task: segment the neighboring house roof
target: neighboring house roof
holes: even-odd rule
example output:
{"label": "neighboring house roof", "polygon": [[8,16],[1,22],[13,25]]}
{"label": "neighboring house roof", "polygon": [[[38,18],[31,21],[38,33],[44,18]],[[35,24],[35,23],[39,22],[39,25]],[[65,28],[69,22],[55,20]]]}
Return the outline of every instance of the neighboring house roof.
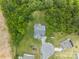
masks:
{"label": "neighboring house roof", "polygon": [[61,47],[65,49],[66,48],[72,48],[73,47],[73,43],[72,43],[71,39],[66,39],[68,40],[65,40],[60,43]]}
{"label": "neighboring house roof", "polygon": [[39,24],[35,24],[34,27],[34,37],[35,39],[39,39],[44,36],[45,36],[45,32],[46,30],[45,25]]}
{"label": "neighboring house roof", "polygon": [[34,55],[26,54],[25,53],[22,57],[20,56],[19,55],[19,59],[35,59]]}

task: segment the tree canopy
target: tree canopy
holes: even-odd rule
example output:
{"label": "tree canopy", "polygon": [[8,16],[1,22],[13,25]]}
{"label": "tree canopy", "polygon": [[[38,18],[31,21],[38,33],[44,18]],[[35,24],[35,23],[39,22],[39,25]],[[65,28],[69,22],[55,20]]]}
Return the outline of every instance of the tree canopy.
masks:
{"label": "tree canopy", "polygon": [[[2,7],[3,12],[5,17],[6,17],[6,22],[9,28],[9,30],[12,35],[13,44],[17,47],[19,44],[19,43],[23,38],[26,32],[27,25],[29,22],[33,22],[32,21],[37,19],[38,18],[34,19],[34,18],[32,14],[33,12],[38,11],[44,11],[44,15],[45,15],[43,19],[41,20],[45,21],[45,22],[47,25],[48,29],[52,30],[54,32],[61,32],[72,33],[79,32],[79,3],[78,5],[79,1],[77,0],[3,0],[1,5]],[[41,19],[40,17],[39,21]]]}

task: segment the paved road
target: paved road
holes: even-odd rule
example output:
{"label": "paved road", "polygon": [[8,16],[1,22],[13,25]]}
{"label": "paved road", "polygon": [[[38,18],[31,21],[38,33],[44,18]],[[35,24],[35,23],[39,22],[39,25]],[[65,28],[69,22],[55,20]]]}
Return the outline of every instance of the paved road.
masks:
{"label": "paved road", "polygon": [[0,59],[12,59],[11,54],[11,49],[9,43],[9,35],[7,27],[5,24],[4,18],[1,12],[0,13]]}

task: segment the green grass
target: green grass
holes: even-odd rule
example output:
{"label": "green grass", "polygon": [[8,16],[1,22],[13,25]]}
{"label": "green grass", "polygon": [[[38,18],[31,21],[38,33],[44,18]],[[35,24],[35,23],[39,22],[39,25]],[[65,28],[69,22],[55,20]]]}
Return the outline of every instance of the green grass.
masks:
{"label": "green grass", "polygon": [[[54,33],[52,32],[54,34],[50,34],[50,36],[46,41],[51,43],[58,47],[59,46],[59,42],[64,39],[65,36],[67,36],[67,33],[63,33],[59,32]],[[50,37],[54,37],[55,38],[50,38]],[[58,43],[58,44],[57,45],[57,43]]]}
{"label": "green grass", "polygon": [[[41,41],[39,40],[37,40],[33,38],[33,27],[34,23],[32,22],[31,21],[28,25],[25,37],[24,38],[20,43],[20,45],[18,47],[18,53],[19,55],[23,55],[25,52],[28,53],[32,53],[32,48],[29,46],[33,45],[37,45],[39,49],[41,46]],[[59,45],[61,41],[65,39],[66,38],[71,38],[73,41],[78,40],[79,37],[75,34],[70,34],[70,35],[66,33],[58,32],[55,33],[51,32],[54,33],[49,35],[50,36],[46,36],[48,37],[46,41],[52,43],[55,47],[59,47],[61,45]],[[50,59],[60,59],[58,58],[62,59],[61,58],[60,56],[55,56],[55,55],[49,58]],[[64,59],[72,59],[72,57],[69,57],[69,56]],[[51,36],[56,37],[54,39],[50,39]],[[63,55],[62,58],[64,58]],[[49,28],[49,30],[50,30],[50,29]],[[47,32],[48,32],[48,31],[47,30]],[[37,59],[38,59],[38,58],[37,57]]]}
{"label": "green grass", "polygon": [[0,6],[0,13],[1,11],[1,4]]}
{"label": "green grass", "polygon": [[[28,23],[28,27],[27,28],[26,34],[20,43],[20,44],[17,48],[17,54],[21,56],[25,53],[31,53],[32,55],[33,51],[31,46],[34,45],[32,46],[37,46],[38,49],[41,47],[41,41],[33,38],[33,30],[34,32],[33,27],[33,22],[29,22],[31,23]],[[35,55],[36,59],[39,59],[39,53],[40,55],[39,50],[38,53]]]}
{"label": "green grass", "polygon": [[[46,41],[52,43],[55,47],[59,47],[60,46],[60,42],[66,38],[72,38],[73,40],[77,40],[79,37],[75,36],[75,34],[71,34],[70,35],[66,33],[63,32],[53,32],[52,29],[49,28],[49,25],[47,25],[47,23],[44,21],[42,15],[39,20],[39,15],[38,16],[36,16],[37,17],[36,20],[34,20],[31,22],[29,22],[27,27],[26,34],[20,43],[20,45],[17,47],[17,50],[18,52],[17,53],[18,55],[23,55],[26,52],[26,53],[32,53],[32,48],[31,48],[31,45],[37,45],[39,49],[41,47],[41,41],[40,40],[37,40],[33,38],[33,34],[34,32],[33,31],[34,31],[34,28],[33,28],[35,23],[44,23],[45,25],[47,25],[46,28],[47,30],[46,31],[47,40]],[[50,57],[49,59],[61,59],[61,57],[60,56],[56,56],[55,55]],[[71,57],[67,57],[66,59],[73,59]],[[56,38],[50,39],[50,37],[55,37]],[[38,14],[39,11],[38,12],[36,11],[35,13]],[[33,16],[34,18],[35,19],[35,14]],[[39,59],[38,57],[40,56],[37,56],[37,58],[36,59]],[[65,58],[62,56],[62,58]],[[42,13],[42,14],[45,15]],[[42,19],[41,18],[42,18]],[[38,55],[38,54],[37,54]]]}
{"label": "green grass", "polygon": [[[71,23],[72,23],[71,18],[72,20],[76,18],[70,16],[74,13],[69,12],[71,11],[69,10],[72,10],[72,8],[69,9],[70,4],[65,7],[62,8],[62,3],[60,0],[60,6],[61,4],[60,8],[56,7],[57,6],[59,5],[57,4],[53,5],[53,7],[52,8],[48,8],[48,5],[46,5],[42,4],[43,0],[42,2],[40,1],[34,1],[31,5],[29,0],[27,5],[26,1],[24,4],[19,4],[20,2],[19,0],[16,4],[16,1],[12,2],[14,1],[11,1],[8,3],[4,1],[3,5],[4,7],[3,6],[4,13],[7,17],[6,16],[7,20],[7,23],[10,31],[12,35],[12,45],[13,43],[12,49],[15,45],[15,50],[17,50],[17,53],[14,54],[22,55],[26,52],[27,53],[32,53],[32,49],[31,45],[37,45],[37,46],[39,49],[41,45],[41,41],[39,40],[35,40],[33,37],[33,30],[34,32],[33,28],[34,29],[33,27],[35,23],[39,23],[47,25],[46,26],[46,33],[47,39],[46,41],[51,43],[55,45],[53,46],[59,47],[59,45],[60,41],[64,40],[67,36],[68,37],[69,34],[65,33],[61,33],[61,31],[65,32],[69,31],[69,32],[73,31],[74,33],[74,31],[79,29],[76,27],[79,25],[77,24],[76,23],[77,26],[74,27]],[[62,58],[54,56],[50,57],[50,59],[60,59],[58,58],[62,59]],[[76,38],[74,38],[74,35],[71,35],[72,39],[74,39],[75,42]],[[76,11],[75,9],[79,9],[78,8],[78,6],[76,5],[75,5],[77,8],[76,8],[73,10]],[[54,39],[50,39],[50,37],[53,37],[51,36],[55,37]],[[72,59],[69,57],[67,57],[67,59]],[[75,13],[73,14],[76,16],[77,13]],[[0,7],[0,13],[1,11],[1,5]],[[42,7],[46,8],[42,10]],[[71,6],[72,7],[74,8],[74,6]],[[0,0],[1,3],[2,0]],[[68,18],[69,20],[69,21],[67,20]],[[38,58],[39,57],[35,58],[38,59]],[[58,3],[57,0],[56,2]],[[45,1],[44,3],[46,4]],[[38,10],[41,9],[40,11]],[[68,9],[66,10],[63,9]],[[26,24],[27,22],[27,26]],[[67,26],[67,30],[66,28]],[[35,11],[36,10],[38,11]],[[66,17],[67,16],[69,17]],[[74,28],[71,28],[72,27]]]}
{"label": "green grass", "polygon": [[0,13],[1,11],[1,4],[2,0],[0,0]]}
{"label": "green grass", "polygon": [[29,22],[31,23],[28,23],[27,32],[26,30],[26,35],[25,35],[23,40],[22,38],[22,42],[21,40],[20,44],[17,49],[18,49],[18,53],[19,55],[23,55],[25,52],[30,53],[32,53],[32,49],[31,45],[35,45],[39,48],[41,45],[41,41],[33,38],[33,22]]}
{"label": "green grass", "polygon": [[[34,45],[37,46],[38,49],[41,47],[41,41],[40,40],[34,39],[34,25],[35,23],[41,23],[41,21],[43,21],[42,19],[41,20],[39,20],[39,16],[37,16],[37,19],[32,21],[33,21],[28,23],[28,25],[27,24],[26,34],[20,43],[20,45],[17,47],[17,54],[22,56],[24,53],[32,53],[32,48],[31,45]],[[34,17],[36,16],[34,16],[35,14],[41,13],[39,11],[37,11],[33,13],[34,15],[33,15]],[[39,59],[39,55],[40,53],[38,53],[36,54],[36,59]],[[36,13],[34,14],[34,13]],[[35,19],[35,18],[34,19]]]}
{"label": "green grass", "polygon": [[[69,34],[63,33],[64,35],[62,35],[60,34],[60,35],[59,34],[56,34],[56,39],[53,39],[52,41],[48,41],[56,46],[59,47],[59,43],[60,43],[60,41],[65,40],[65,38],[71,38],[73,42],[74,45],[74,47],[70,49],[66,49],[64,52],[57,52],[55,53],[56,54],[50,57],[49,59],[74,59],[75,58],[75,54],[78,53],[78,50],[79,50],[79,45],[78,42],[79,42],[79,36],[77,34],[74,34],[75,33],[68,35]],[[63,56],[66,55],[66,57]],[[69,55],[66,54],[68,53]],[[76,46],[77,46],[77,49]],[[58,55],[56,56],[56,55]],[[73,54],[72,54],[73,53]],[[72,56],[71,56],[72,55]],[[71,57],[70,56],[71,56]]]}

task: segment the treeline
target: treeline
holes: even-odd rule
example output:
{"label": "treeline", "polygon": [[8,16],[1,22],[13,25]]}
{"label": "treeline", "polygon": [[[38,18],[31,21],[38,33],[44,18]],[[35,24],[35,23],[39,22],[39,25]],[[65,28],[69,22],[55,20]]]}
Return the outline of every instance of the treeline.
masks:
{"label": "treeline", "polygon": [[24,35],[25,35],[26,29],[27,25],[26,27],[27,23],[30,23],[28,22],[33,20],[32,12],[36,11],[37,10],[41,10],[39,11],[47,9],[51,7],[52,7],[52,5],[53,1],[51,0],[47,1],[41,0],[3,0],[2,4],[2,8],[4,15],[6,18],[7,23],[8,25],[10,33],[11,32],[13,39],[12,37],[13,41],[13,44],[18,46],[20,39],[21,41]]}
{"label": "treeline", "polygon": [[79,1],[77,0],[3,0],[1,4],[3,13],[6,18],[6,22],[9,28],[10,34],[11,32],[12,40],[12,44],[17,48],[20,42],[23,38],[26,32],[27,25],[28,23],[33,21],[34,20],[32,14],[34,11],[45,11],[45,19],[43,19],[46,23],[48,26],[48,28],[54,32],[66,32],[68,33],[79,32],[79,3],[78,5]]}
{"label": "treeline", "polygon": [[70,33],[79,32],[78,28],[79,30],[79,6],[78,2],[79,4],[78,0],[53,0],[53,7],[49,8],[46,13],[47,14],[46,17],[47,20],[46,20],[50,27],[49,28],[53,30],[55,32],[65,32]]}

